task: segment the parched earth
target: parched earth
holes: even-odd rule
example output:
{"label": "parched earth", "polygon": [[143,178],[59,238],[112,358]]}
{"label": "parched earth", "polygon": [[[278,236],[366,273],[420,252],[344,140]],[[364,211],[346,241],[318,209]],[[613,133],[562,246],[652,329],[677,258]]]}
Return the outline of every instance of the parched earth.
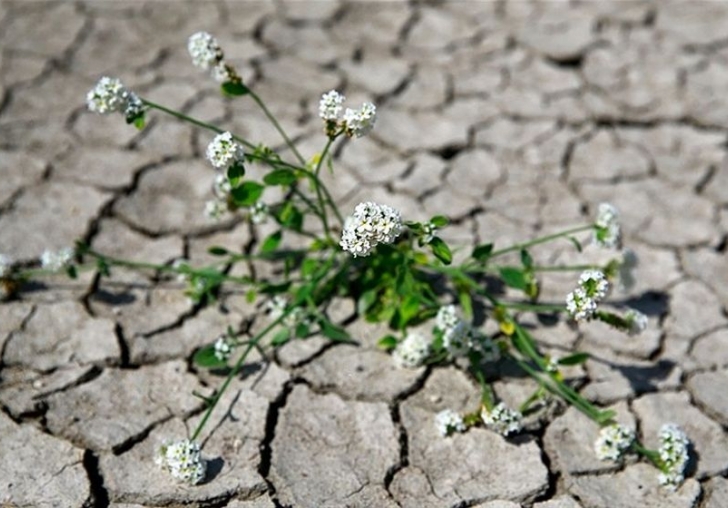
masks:
{"label": "parched earth", "polygon": [[[116,76],[141,95],[275,147],[281,142],[251,101],[222,99],[209,75],[190,65],[186,37],[202,29],[214,34],[249,85],[257,90],[309,157],[324,145],[317,110],[319,94],[337,87],[352,101],[373,100],[380,115],[372,135],[338,147],[335,174],[326,176],[343,211],[366,199],[391,204],[416,221],[444,212],[455,220],[443,235],[466,247],[490,240],[502,245],[590,220],[599,202],[609,201],[621,210],[627,243],[641,259],[636,287],[613,298],[649,314],[650,331],[633,339],[594,323],[577,329],[567,323],[537,322],[534,334],[547,352],[587,351],[592,359],[573,373],[585,397],[616,410],[651,446],[662,422],[680,423],[695,445],[689,478],[676,493],[659,489],[655,470],[641,461],[617,466],[595,460],[592,445],[598,428],[575,410],[555,407],[547,419],[529,421],[526,432],[509,441],[481,428],[445,439],[438,436],[432,420],[438,410],[477,408],[478,386],[455,366],[400,371],[374,344],[385,330],[355,320],[347,326],[360,345],[331,345],[319,337],[287,344],[268,361],[257,356],[227,393],[203,439],[212,479],[200,487],[178,486],[152,463],[154,448],[165,438],[185,436],[201,417],[202,403],[191,392],[209,393],[223,378],[191,366],[191,354],[230,326],[241,331],[259,329],[266,316],[237,292],[224,293],[216,305],[202,309],[188,303],[180,284],[119,269],[101,282],[88,271],[75,281],[59,277],[30,284],[15,300],[0,304],[0,505],[31,507],[355,507],[722,508],[728,505],[728,256],[728,98],[728,3],[687,1],[535,2],[233,1],[141,1],[50,2],[19,0],[0,2],[0,252],[31,264],[44,249],[60,249],[79,239],[112,256],[163,263],[185,256],[195,265],[211,262],[206,247],[251,248],[256,240],[244,223],[210,221],[202,213],[214,173],[202,156],[210,134],[152,112],[150,126],[140,133],[117,116],[101,117],[85,110],[85,94],[102,75]],[[518,377],[495,385],[498,396],[511,404],[529,394],[532,384]],[[566,241],[533,251],[540,262],[579,261]],[[543,277],[544,297],[561,300],[573,283],[573,275]],[[337,301],[329,311],[339,321],[351,321],[353,302]]]}

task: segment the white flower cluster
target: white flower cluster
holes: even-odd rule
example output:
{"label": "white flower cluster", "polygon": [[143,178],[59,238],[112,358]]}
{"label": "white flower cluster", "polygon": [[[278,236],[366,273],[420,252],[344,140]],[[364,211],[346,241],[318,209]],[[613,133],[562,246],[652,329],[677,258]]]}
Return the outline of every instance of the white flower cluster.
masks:
{"label": "white flower cluster", "polygon": [[401,234],[403,227],[400,212],[391,207],[371,202],[364,202],[356,206],[354,214],[346,219],[340,242],[342,249],[349,252],[355,256],[367,256],[379,243],[390,244]]}
{"label": "white flower cluster", "polygon": [[362,137],[369,133],[372,129],[376,121],[376,109],[375,105],[369,102],[364,102],[358,111],[347,107],[342,116],[343,104],[345,97],[334,89],[322,95],[319,105],[319,116],[328,124],[326,129],[329,135],[333,135],[340,127],[350,137]]}
{"label": "white flower cluster", "polygon": [[609,284],[606,278],[602,272],[597,270],[586,270],[580,276],[578,286],[575,290],[568,294],[566,300],[567,310],[576,321],[587,321],[591,319],[596,312],[598,303],[605,297],[609,288]]}
{"label": "white flower cluster", "polygon": [[72,263],[75,252],[73,248],[64,248],[56,252],[56,251],[45,250],[41,256],[41,265],[43,269],[53,272],[58,272],[66,268]]}
{"label": "white flower cluster", "polygon": [[442,410],[435,417],[435,423],[439,434],[444,437],[456,432],[464,432],[466,429],[463,419],[461,415],[449,409]]}
{"label": "white flower cluster", "polygon": [[625,313],[624,318],[628,326],[628,335],[633,336],[641,334],[647,327],[648,323],[648,319],[646,315],[639,311],[635,309],[630,309]]}
{"label": "white flower cluster", "polygon": [[521,430],[521,423],[522,417],[521,413],[510,408],[501,402],[499,403],[489,412],[484,406],[481,411],[481,417],[486,427],[497,433],[506,436]]}
{"label": "white flower cluster", "polygon": [[229,358],[232,352],[233,347],[226,335],[221,335],[216,341],[214,345],[214,355],[217,359],[221,361],[225,361]]}
{"label": "white flower cluster", "polygon": [[661,427],[659,435],[660,443],[659,454],[664,468],[659,477],[660,484],[674,489],[682,483],[684,479],[684,472],[688,462],[690,441],[684,431],[675,424],[666,424]]}
{"label": "white flower cluster", "polygon": [[12,258],[4,254],[0,254],[0,278],[7,276],[10,272],[13,262]]}
{"label": "white flower cluster", "polygon": [[427,221],[429,222],[423,224],[423,228],[422,241],[425,244],[429,244],[433,239],[435,235],[438,230],[436,226],[431,222]]}
{"label": "white flower cluster", "polygon": [[430,341],[420,334],[415,332],[410,332],[402,342],[398,344],[392,354],[395,364],[402,368],[416,368],[422,365],[430,354],[431,348]]}
{"label": "white flower cluster", "polygon": [[470,338],[470,328],[467,323],[458,316],[454,305],[448,305],[440,307],[436,319],[436,327],[443,333],[443,346],[452,357],[458,357],[467,354],[472,345]]}
{"label": "white flower cluster", "polygon": [[[266,302],[266,307],[269,313],[269,317],[273,320],[279,319],[285,312],[288,305],[288,301],[284,296],[276,295]],[[292,310],[281,322],[286,328],[293,329],[300,324],[308,322],[308,317],[303,309],[299,307]]]}
{"label": "white flower cluster", "polygon": [[601,429],[598,437],[594,445],[596,455],[601,460],[619,461],[631,446],[635,438],[635,434],[633,430],[625,426],[617,424],[612,424]]}
{"label": "white flower cluster", "polygon": [[204,480],[206,472],[206,462],[201,456],[200,447],[198,443],[186,439],[175,442],[166,442],[161,446],[155,459],[156,463],[178,480],[192,485],[196,485]]}
{"label": "white flower cluster", "polygon": [[269,208],[267,204],[260,201],[258,201],[248,210],[250,221],[254,224],[261,224],[265,222],[268,218],[270,212]]}
{"label": "white flower cluster", "polygon": [[616,208],[610,204],[606,203],[601,203],[598,208],[596,220],[594,226],[594,243],[602,247],[617,249],[621,247],[621,229],[619,221],[619,214]]}
{"label": "white flower cluster", "polygon": [[214,167],[222,170],[226,170],[235,163],[243,164],[245,155],[242,145],[236,141],[230,132],[224,132],[217,135],[208,145],[206,152],[207,158]]}
{"label": "white flower cluster", "polygon": [[231,185],[226,175],[222,174],[217,174],[213,184],[213,192],[216,197],[212,200],[208,200],[205,204],[205,215],[212,219],[218,220],[229,211],[228,201],[231,190]]}
{"label": "white flower cluster", "polygon": [[123,113],[127,119],[133,119],[142,113],[145,107],[142,101],[135,93],[128,90],[119,79],[104,76],[97,82],[96,86],[87,93],[87,105],[90,111],[102,114],[109,114],[117,111]]}
{"label": "white flower cluster", "polygon": [[223,51],[217,40],[210,34],[206,32],[197,32],[189,37],[187,48],[194,65],[205,70],[211,70],[212,75],[215,80],[222,83],[226,82],[239,80],[235,69],[225,61]]}
{"label": "white flower cluster", "polygon": [[226,214],[229,210],[228,206],[226,201],[219,199],[208,200],[205,204],[204,213],[207,217],[214,220],[218,220]]}

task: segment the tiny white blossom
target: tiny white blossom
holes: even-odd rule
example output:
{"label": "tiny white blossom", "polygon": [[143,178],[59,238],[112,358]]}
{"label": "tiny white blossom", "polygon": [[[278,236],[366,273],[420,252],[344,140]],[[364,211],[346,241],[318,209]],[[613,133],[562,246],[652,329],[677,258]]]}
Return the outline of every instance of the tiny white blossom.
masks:
{"label": "tiny white blossom", "polygon": [[228,339],[226,335],[221,335],[216,341],[214,345],[214,355],[218,360],[222,361],[226,361],[230,356],[232,352],[232,346]]}
{"label": "tiny white blossom", "polygon": [[214,66],[222,57],[222,51],[216,39],[210,34],[206,32],[197,32],[189,37],[188,42],[188,51],[192,59],[194,65],[203,69],[207,70]]}
{"label": "tiny white blossom", "polygon": [[181,270],[176,274],[176,280],[179,282],[187,282],[188,274],[181,271],[185,269],[187,270],[191,269],[189,264],[189,260],[185,258],[176,258],[172,264],[172,268],[176,270]]}
{"label": "tiny white blossom", "polygon": [[595,442],[594,446],[595,452],[599,460],[607,460],[616,461],[620,460],[633,443],[635,438],[635,434],[633,430],[617,423],[601,428],[599,436]]}
{"label": "tiny white blossom", "polygon": [[616,208],[610,204],[606,203],[601,203],[598,208],[597,217],[595,222],[594,235],[594,243],[602,247],[609,248],[619,248],[621,245],[621,228],[619,222],[619,214]]}
{"label": "tiny white blossom", "polygon": [[125,117],[129,120],[133,119],[139,116],[146,108],[143,102],[136,93],[132,92],[128,92],[127,102],[124,108],[124,113]]}
{"label": "tiny white blossom", "polygon": [[223,216],[229,211],[227,200],[218,198],[212,200],[208,200],[205,204],[204,214],[207,217],[214,220],[219,220]]}
{"label": "tiny white blossom", "polygon": [[4,277],[8,275],[12,266],[13,262],[12,258],[4,254],[0,254],[0,278]]}
{"label": "tiny white blossom", "polygon": [[59,251],[55,251],[45,250],[41,256],[41,265],[43,269],[53,272],[58,272],[66,268],[72,263],[75,252],[73,248],[64,248]]}
{"label": "tiny white blossom", "polygon": [[346,134],[351,137],[361,137],[369,133],[372,129],[376,121],[376,107],[371,103],[365,102],[359,110],[355,110],[347,108],[344,114],[343,118]]}
{"label": "tiny white blossom", "polygon": [[684,472],[688,462],[689,456],[689,449],[690,442],[687,436],[681,428],[674,424],[666,424],[661,427],[659,435],[660,443],[659,454],[664,468],[659,477],[660,484],[672,489],[676,488],[684,481]]}
{"label": "tiny white blossom", "polygon": [[627,330],[629,335],[633,336],[641,334],[646,329],[648,324],[648,320],[647,316],[643,313],[637,310],[633,309],[629,309],[625,314],[624,319],[628,323],[629,329]]}
{"label": "tiny white blossom", "polygon": [[435,422],[438,432],[442,436],[448,436],[455,432],[464,432],[466,429],[463,419],[461,415],[449,409],[442,410],[435,417]]}
{"label": "tiny white blossom", "polygon": [[390,244],[401,234],[403,228],[400,213],[391,207],[371,202],[365,202],[357,205],[353,214],[345,222],[340,243],[341,248],[356,256],[366,256],[380,243]]}
{"label": "tiny white blossom", "polygon": [[243,163],[245,154],[243,148],[234,138],[230,132],[225,132],[215,136],[208,146],[206,152],[207,158],[214,167],[218,169],[226,169],[236,163]]}
{"label": "tiny white blossom", "polygon": [[280,318],[284,313],[288,303],[285,297],[279,295],[275,295],[266,302],[266,307],[269,313],[270,318],[273,320]]}
{"label": "tiny white blossom", "polygon": [[106,114],[118,111],[122,111],[126,108],[129,92],[119,79],[103,76],[98,82],[94,88],[87,93],[87,104],[90,111],[96,112],[102,114]]}
{"label": "tiny white blossom", "polygon": [[590,320],[594,315],[597,309],[597,305],[606,295],[609,288],[609,284],[603,273],[597,270],[586,270],[580,275],[579,282],[579,286],[573,291],[567,295],[566,302],[567,310],[570,314],[577,322]]}
{"label": "tiny white blossom", "polygon": [[213,190],[214,194],[218,197],[227,199],[227,197],[230,193],[232,188],[229,180],[226,175],[222,174],[217,174],[215,178],[213,186]]}
{"label": "tiny white blossom", "polygon": [[327,93],[323,94],[319,104],[319,116],[326,121],[338,121],[342,110],[342,105],[345,99],[344,96],[335,90],[332,90]]}
{"label": "tiny white blossom", "polygon": [[586,270],[580,275],[579,284],[584,290],[587,296],[598,302],[602,300],[607,294],[609,288],[609,284],[605,276],[601,271],[595,270]]}
{"label": "tiny white blossom", "polygon": [[232,67],[228,63],[221,59],[217,64],[215,64],[212,70],[212,75],[215,80],[220,83],[224,83],[234,81],[237,79],[237,75]]}
{"label": "tiny white blossom", "polygon": [[253,224],[260,224],[264,223],[267,219],[270,212],[268,205],[258,200],[249,210],[249,214],[250,220]]}
{"label": "tiny white blossom", "polygon": [[430,341],[420,334],[415,332],[410,332],[406,337],[395,349],[392,355],[396,365],[403,368],[416,368],[422,365],[430,353]]}
{"label": "tiny white blossom", "polygon": [[560,359],[558,355],[552,355],[548,357],[548,362],[546,366],[546,371],[547,371],[554,374],[559,372],[559,361]]}
{"label": "tiny white blossom", "polygon": [[423,225],[423,233],[422,240],[425,244],[429,244],[433,239],[435,235],[438,230],[436,226],[430,222],[428,222]]}
{"label": "tiny white blossom", "polygon": [[[284,314],[288,306],[288,301],[284,296],[276,295],[266,302],[266,307],[269,311],[269,315],[272,320],[277,320]],[[303,308],[298,307],[291,310],[281,322],[286,328],[293,329],[300,324],[309,322],[308,316]]]}
{"label": "tiny white blossom", "polygon": [[501,402],[494,407],[490,412],[484,406],[481,412],[481,417],[486,427],[504,436],[520,431],[522,417],[521,413],[510,408]]}
{"label": "tiny white blossom", "polygon": [[460,320],[456,312],[456,309],[454,305],[451,304],[440,307],[437,314],[435,319],[436,327],[443,331],[451,328],[457,325]]}
{"label": "tiny white blossom", "polygon": [[461,320],[454,326],[448,329],[443,332],[443,346],[448,352],[451,357],[458,357],[466,355],[469,351],[471,347],[470,334],[470,328],[467,323]]}
{"label": "tiny white blossom", "polygon": [[177,480],[192,485],[198,484],[204,480],[206,473],[207,462],[202,458],[199,444],[195,442],[185,439],[177,442],[165,442],[159,449],[155,461],[160,467],[168,472]]}

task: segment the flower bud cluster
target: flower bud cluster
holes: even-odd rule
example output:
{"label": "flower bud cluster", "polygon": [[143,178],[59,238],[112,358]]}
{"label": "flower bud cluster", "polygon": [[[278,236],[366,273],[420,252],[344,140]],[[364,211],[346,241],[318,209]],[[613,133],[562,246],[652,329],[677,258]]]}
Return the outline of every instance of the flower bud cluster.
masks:
{"label": "flower bud cluster", "polygon": [[580,275],[578,286],[575,290],[568,294],[566,300],[567,310],[576,321],[587,321],[591,319],[596,312],[598,303],[605,297],[609,288],[609,284],[604,274],[597,270],[586,270]]}
{"label": "flower bud cluster", "polygon": [[367,256],[379,243],[390,244],[400,235],[403,229],[400,212],[390,207],[371,202],[359,203],[355,209],[354,214],[346,219],[340,242],[342,249],[349,252],[355,256]]}
{"label": "flower bud cluster", "polygon": [[102,114],[107,114],[115,112],[120,112],[125,115],[128,122],[132,121],[143,113],[145,106],[143,102],[135,93],[128,90],[119,79],[104,76],[97,82],[96,86],[87,93],[87,105],[90,111]]}
{"label": "flower bud cluster", "polygon": [[435,423],[439,434],[444,437],[452,434],[456,432],[464,432],[466,429],[463,419],[461,415],[449,409],[442,410],[435,417]]}
{"label": "flower bud cluster", "polygon": [[206,472],[206,462],[201,456],[200,447],[198,443],[186,439],[175,442],[165,442],[160,448],[156,457],[155,462],[179,481],[193,485],[196,485],[204,480]]}
{"label": "flower bud cluster", "polygon": [[619,214],[616,208],[610,204],[606,203],[601,203],[598,208],[596,220],[594,224],[594,230],[593,235],[594,243],[602,247],[616,249],[621,248],[621,229],[619,221]]}
{"label": "flower bud cluster", "polygon": [[221,335],[214,344],[214,355],[218,360],[223,361],[227,361],[231,354],[234,346],[231,343],[227,335]]}
{"label": "flower bud cluster", "polygon": [[597,457],[601,460],[619,461],[627,450],[631,447],[635,439],[635,434],[633,430],[625,426],[617,424],[612,424],[601,429],[599,436],[595,442],[594,446]]}
{"label": "flower bud cluster", "polygon": [[635,309],[630,309],[624,314],[624,319],[628,327],[627,332],[630,336],[640,335],[647,327],[648,323],[648,319],[646,315]]}
{"label": "flower bud cluster", "polygon": [[395,364],[400,367],[405,368],[416,368],[422,365],[430,354],[431,350],[431,345],[430,341],[420,334],[415,332],[410,332],[402,342],[398,344],[392,354]]}
{"label": "flower bud cluster", "polygon": [[242,82],[234,68],[225,61],[223,51],[218,42],[212,35],[206,32],[197,32],[189,37],[187,48],[194,65],[205,70],[211,70],[212,75],[215,80],[221,83],[232,82]]}
{"label": "flower bud cluster", "polygon": [[489,411],[485,406],[481,411],[481,417],[486,427],[495,432],[504,436],[521,431],[521,425],[522,417],[521,413],[508,407],[503,402],[499,403]]}
{"label": "flower bud cluster", "polygon": [[659,480],[660,484],[674,489],[684,481],[684,472],[688,462],[690,441],[684,431],[675,424],[666,424],[661,427],[659,435],[660,443],[659,453],[663,466],[663,470],[659,476]]}
{"label": "flower bud cluster", "polygon": [[332,90],[323,94],[319,104],[319,116],[326,122],[326,132],[329,137],[332,137],[342,130],[348,137],[362,137],[369,133],[372,129],[376,121],[376,109],[375,105],[369,102],[364,102],[358,110],[347,108],[344,111],[343,104],[346,98],[336,90]]}
{"label": "flower bud cluster", "polygon": [[230,132],[224,132],[214,137],[212,141],[208,144],[206,151],[206,157],[216,169],[226,170],[231,166],[235,164],[244,164],[245,153],[242,146],[233,136]]}
{"label": "flower bud cluster", "polygon": [[75,252],[73,248],[63,248],[62,250],[56,251],[45,250],[41,256],[41,265],[43,269],[53,272],[58,272],[66,268],[71,265]]}

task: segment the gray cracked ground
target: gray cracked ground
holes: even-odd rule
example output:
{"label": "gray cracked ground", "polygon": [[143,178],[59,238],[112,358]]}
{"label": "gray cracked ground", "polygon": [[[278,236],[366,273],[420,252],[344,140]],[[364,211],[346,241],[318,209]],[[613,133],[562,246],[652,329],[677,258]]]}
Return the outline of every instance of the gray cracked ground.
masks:
{"label": "gray cracked ground", "polygon": [[[59,249],[81,237],[109,254],[164,263],[184,255],[204,264],[209,242],[240,250],[252,241],[246,226],[206,221],[201,212],[213,175],[200,154],[210,136],[186,125],[158,117],[140,134],[117,117],[101,117],[85,112],[84,95],[102,74],[117,76],[141,94],[276,147],[277,134],[248,102],[220,100],[213,82],[189,63],[184,43],[191,33],[204,29],[216,34],[231,59],[309,154],[320,149],[322,138],[316,110],[319,94],[338,86],[353,100],[375,100],[381,115],[372,136],[344,145],[337,153],[338,173],[327,177],[344,211],[363,199],[386,202],[416,220],[444,212],[456,220],[443,234],[458,244],[505,243],[586,220],[600,201],[612,202],[622,211],[628,244],[642,259],[637,286],[619,300],[648,312],[652,332],[631,339],[596,326],[543,325],[536,335],[546,349],[558,352],[577,346],[594,357],[575,375],[587,397],[618,410],[620,420],[634,422],[648,443],[665,420],[682,424],[695,444],[697,460],[685,485],[675,494],[658,489],[654,470],[640,462],[613,467],[594,460],[591,448],[596,427],[574,410],[559,410],[511,442],[479,429],[446,440],[436,436],[431,418],[441,408],[465,409],[477,402],[477,387],[455,367],[401,372],[372,343],[384,330],[357,322],[349,327],[362,346],[330,346],[318,338],[284,346],[268,364],[257,358],[227,394],[203,440],[213,461],[213,480],[198,488],[179,487],[156,469],[150,456],[160,440],[187,432],[199,420],[200,404],[191,391],[208,392],[221,378],[188,368],[191,352],[227,328],[258,330],[262,320],[240,294],[225,295],[220,305],[200,311],[187,304],[178,285],[119,270],[112,281],[50,279],[0,307],[0,505],[87,507],[219,506],[238,508],[294,506],[620,508],[644,507],[717,508],[728,506],[728,408],[724,392],[728,377],[728,160],[728,7],[725,3],[676,1],[538,2],[209,1],[59,2],[0,1],[0,251],[22,261],[35,261],[44,248]],[[544,295],[562,299],[572,280],[556,276],[544,280]],[[530,387],[515,381],[495,385],[501,398],[521,397]],[[565,246],[533,252],[542,261],[575,259]],[[350,317],[351,302],[336,302],[329,311],[337,320]]]}

